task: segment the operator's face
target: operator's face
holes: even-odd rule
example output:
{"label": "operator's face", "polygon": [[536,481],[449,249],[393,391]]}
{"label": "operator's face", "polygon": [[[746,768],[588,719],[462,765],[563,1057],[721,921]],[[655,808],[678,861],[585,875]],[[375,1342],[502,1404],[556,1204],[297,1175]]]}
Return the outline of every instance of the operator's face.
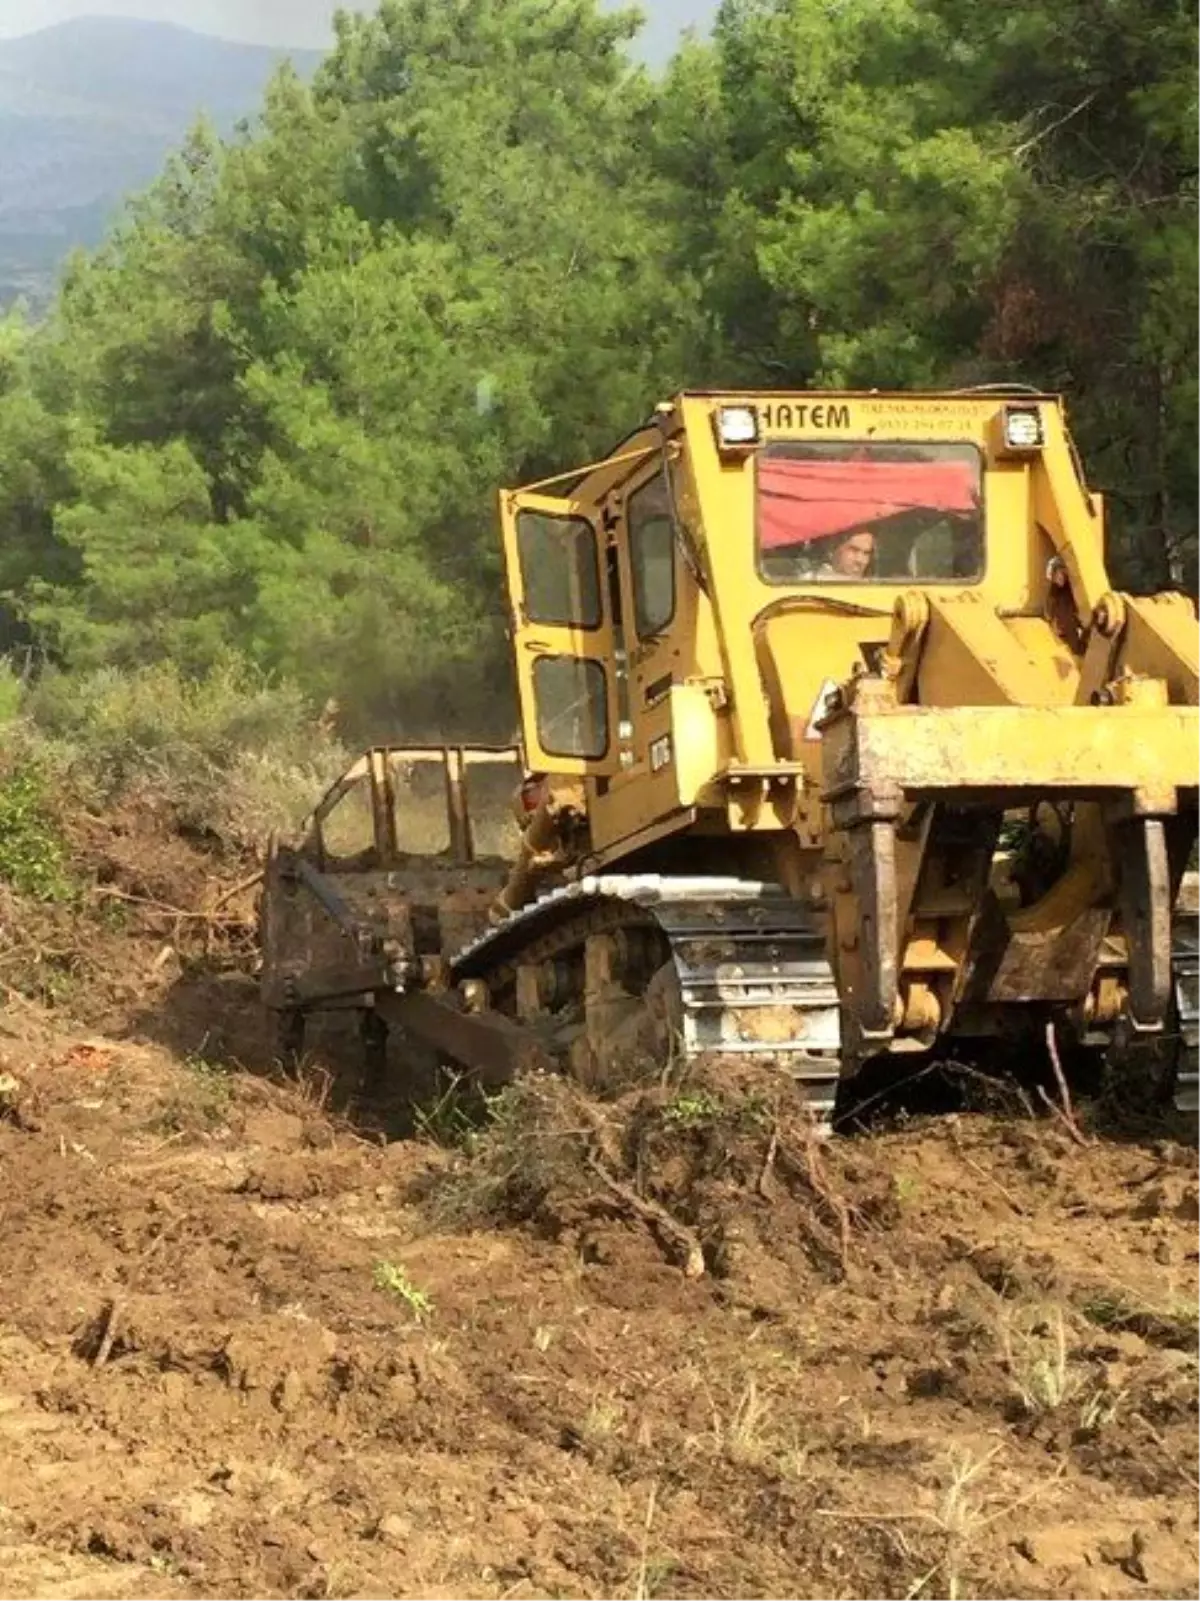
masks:
{"label": "operator's face", "polygon": [[831,564],[837,572],[851,578],[866,577],[875,553],[875,539],[870,532],[863,531],[853,534],[832,553]]}

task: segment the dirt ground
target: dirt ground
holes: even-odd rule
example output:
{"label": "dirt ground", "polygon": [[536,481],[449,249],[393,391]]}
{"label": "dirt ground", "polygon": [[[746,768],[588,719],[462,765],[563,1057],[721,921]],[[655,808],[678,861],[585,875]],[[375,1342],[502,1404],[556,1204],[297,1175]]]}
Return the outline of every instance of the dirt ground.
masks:
{"label": "dirt ground", "polygon": [[[246,894],[217,902],[246,869],[142,816],[98,822],[80,842],[93,886],[82,912],[3,908],[6,1005],[0,1015],[0,1590],[8,1597],[1180,1597],[1197,1594],[1197,1161],[1187,1130],[1163,1120],[1124,1128],[1080,1108],[1082,1134],[1013,1106],[906,1119],[819,1146],[776,1084],[714,1063],[691,1081],[600,1103],[549,1080],[509,1093],[477,1132],[450,1100],[425,1108],[421,1138],[389,1139],[396,1108],[355,1098],[320,1052],[295,1085],[275,1075],[247,969]],[[53,955],[58,993],[35,978]]]}

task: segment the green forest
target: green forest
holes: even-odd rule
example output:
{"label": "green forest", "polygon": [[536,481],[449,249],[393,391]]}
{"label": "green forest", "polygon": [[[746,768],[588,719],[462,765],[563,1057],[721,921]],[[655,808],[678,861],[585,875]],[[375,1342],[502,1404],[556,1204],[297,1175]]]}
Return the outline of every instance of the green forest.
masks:
{"label": "green forest", "polygon": [[605,451],[673,389],[716,385],[903,388],[1017,380],[1064,392],[1090,479],[1109,499],[1116,577],[1129,588],[1193,587],[1197,499],[1196,22],[1183,0],[724,0],[711,39],[686,42],[660,74],[634,63],[638,16],[579,0],[385,0],[376,15],[338,17],[336,44],[310,84],[282,70],[253,124],[225,142],[201,124],[96,251],[70,261],[48,316],[0,320],[0,644],[17,660],[71,675],[171,666],[187,679],[245,669],[281,683],[357,735],[507,737],[512,731],[494,492]]}

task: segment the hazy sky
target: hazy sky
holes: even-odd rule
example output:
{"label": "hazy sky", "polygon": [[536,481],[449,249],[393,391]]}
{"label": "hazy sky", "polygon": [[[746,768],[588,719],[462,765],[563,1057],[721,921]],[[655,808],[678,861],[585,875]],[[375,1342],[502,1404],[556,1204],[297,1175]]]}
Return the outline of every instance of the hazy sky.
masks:
{"label": "hazy sky", "polygon": [[321,47],[330,41],[329,20],[337,6],[334,0],[110,0],[83,0],[0,0],[0,36],[24,33],[80,15],[105,14],[174,22],[205,32],[249,42]]}
{"label": "hazy sky", "polygon": [[[79,15],[108,13],[151,20],[170,21],[223,37],[265,44],[322,47],[330,41],[329,19],[337,8],[336,0],[109,0],[6,0],[0,0],[0,36],[24,33]],[[664,14],[680,28],[690,22],[707,23],[715,11],[717,0],[641,0],[640,8],[648,18]],[[349,0],[345,9],[374,9],[373,5]]]}

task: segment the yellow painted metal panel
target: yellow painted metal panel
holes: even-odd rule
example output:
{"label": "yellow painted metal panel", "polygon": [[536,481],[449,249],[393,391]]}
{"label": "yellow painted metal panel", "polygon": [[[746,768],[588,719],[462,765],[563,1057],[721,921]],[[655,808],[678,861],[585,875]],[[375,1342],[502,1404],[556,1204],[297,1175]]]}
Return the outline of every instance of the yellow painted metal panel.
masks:
{"label": "yellow painted metal panel", "polygon": [[964,707],[952,708],[903,707],[892,711],[850,713],[841,721],[840,761],[826,779],[827,792],[868,774],[879,775],[910,794],[961,790],[1115,792],[1142,790],[1159,792],[1197,786],[1196,756],[1200,711],[1191,707]]}

